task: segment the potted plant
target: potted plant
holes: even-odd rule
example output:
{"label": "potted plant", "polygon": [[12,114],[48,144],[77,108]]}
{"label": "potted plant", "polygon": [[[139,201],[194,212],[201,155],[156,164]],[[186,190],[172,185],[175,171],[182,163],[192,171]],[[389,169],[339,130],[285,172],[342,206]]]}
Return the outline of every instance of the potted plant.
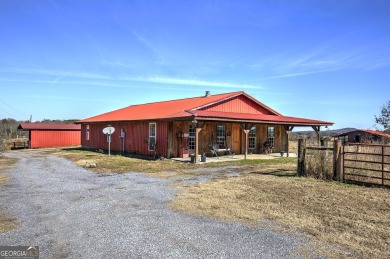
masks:
{"label": "potted plant", "polygon": [[201,157],[201,162],[206,162],[206,154],[204,151]]}
{"label": "potted plant", "polygon": [[191,161],[191,163],[195,163],[195,153],[191,153],[190,155]]}

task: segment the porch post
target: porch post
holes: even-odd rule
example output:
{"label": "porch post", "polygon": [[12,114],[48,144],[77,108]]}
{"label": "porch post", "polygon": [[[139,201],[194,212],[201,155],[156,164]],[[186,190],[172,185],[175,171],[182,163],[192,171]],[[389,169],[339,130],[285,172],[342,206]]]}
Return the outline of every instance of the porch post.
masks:
{"label": "porch post", "polygon": [[312,127],[316,133],[317,137],[317,145],[320,146],[320,127],[322,126],[312,126]]}
{"label": "porch post", "polygon": [[199,133],[202,129],[202,126],[201,128],[197,127],[196,128],[195,144],[195,163],[198,163],[198,155],[199,147],[198,143],[199,143],[198,139]]}
{"label": "porch post", "polygon": [[244,159],[246,160],[247,158],[248,150],[249,134],[250,130],[246,129],[243,130],[245,134],[245,154]]}
{"label": "porch post", "polygon": [[198,159],[199,145],[199,133],[203,128],[206,123],[200,123],[195,119],[191,122],[195,129],[196,129],[195,134],[195,163],[198,163]]}
{"label": "porch post", "polygon": [[293,131],[294,126],[285,126],[285,128],[287,135],[287,140],[286,147],[287,157],[289,157],[289,142],[292,129]]}
{"label": "porch post", "polygon": [[241,129],[244,131],[245,135],[245,154],[244,158],[246,161],[247,157],[248,151],[249,133],[251,129],[254,125],[255,124],[248,124],[244,123],[246,124],[240,124]]}

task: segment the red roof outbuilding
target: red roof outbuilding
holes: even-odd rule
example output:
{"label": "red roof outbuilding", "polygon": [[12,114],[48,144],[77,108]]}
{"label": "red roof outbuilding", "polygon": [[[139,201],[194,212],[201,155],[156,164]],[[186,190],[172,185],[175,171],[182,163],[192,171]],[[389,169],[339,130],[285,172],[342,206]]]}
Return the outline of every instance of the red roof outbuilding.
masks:
{"label": "red roof outbuilding", "polygon": [[47,148],[56,147],[77,146],[81,144],[81,125],[69,124],[52,124],[30,123],[22,123],[18,126],[18,130],[29,131],[29,144],[30,148]]}

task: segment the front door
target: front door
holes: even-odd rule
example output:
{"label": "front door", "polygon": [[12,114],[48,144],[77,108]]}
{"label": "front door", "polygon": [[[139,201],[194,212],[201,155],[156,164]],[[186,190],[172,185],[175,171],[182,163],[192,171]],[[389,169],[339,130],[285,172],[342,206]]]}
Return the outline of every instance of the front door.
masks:
{"label": "front door", "polygon": [[241,152],[241,130],[239,125],[233,125],[232,130],[232,151],[237,154],[240,154]]}

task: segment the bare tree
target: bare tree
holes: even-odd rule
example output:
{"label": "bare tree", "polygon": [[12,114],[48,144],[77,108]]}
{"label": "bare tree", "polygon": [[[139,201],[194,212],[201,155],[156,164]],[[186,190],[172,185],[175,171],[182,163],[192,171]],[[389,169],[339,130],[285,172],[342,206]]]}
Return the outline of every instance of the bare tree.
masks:
{"label": "bare tree", "polygon": [[385,132],[390,133],[390,99],[387,103],[387,105],[383,105],[381,108],[381,112],[379,116],[375,116],[375,122],[383,127]]}

